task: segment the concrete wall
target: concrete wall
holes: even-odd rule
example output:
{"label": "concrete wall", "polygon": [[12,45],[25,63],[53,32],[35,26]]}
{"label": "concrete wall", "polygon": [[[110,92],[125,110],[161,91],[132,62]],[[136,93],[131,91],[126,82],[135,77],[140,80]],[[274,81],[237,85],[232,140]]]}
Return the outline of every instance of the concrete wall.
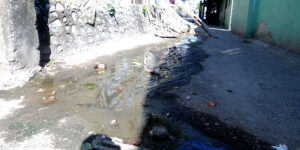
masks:
{"label": "concrete wall", "polygon": [[225,26],[229,28],[231,24],[231,30],[236,33],[244,37],[253,37],[278,46],[284,48],[291,50],[296,53],[300,53],[300,15],[298,6],[300,6],[300,0],[291,0],[287,1],[283,0],[231,0],[233,9],[231,15],[230,12],[228,16],[232,15],[232,19],[228,21],[225,20]]}
{"label": "concrete wall", "polygon": [[[130,0],[0,0],[0,69],[1,73],[0,84],[0,89],[8,89],[25,84],[35,72],[39,70],[39,65],[43,66],[51,59],[68,55],[66,52],[77,49],[82,50],[88,50],[88,46],[101,44],[104,40],[126,37],[135,34],[162,32],[182,33],[188,29],[187,22],[180,18],[174,10],[167,5],[163,5],[158,8],[152,6],[148,6],[148,11],[143,14],[143,5],[133,5]],[[113,5],[116,11],[115,15],[110,15],[108,9],[109,4]]]}
{"label": "concrete wall", "polygon": [[10,19],[11,23],[11,28],[12,38],[11,38],[13,49],[15,53],[15,57],[14,55],[15,60],[21,68],[26,67],[30,68],[33,67],[37,66],[39,62],[39,53],[37,49],[38,45],[38,36],[35,24],[36,22],[36,13],[34,9],[34,0],[13,0],[10,5],[11,17]]}
{"label": "concrete wall", "polygon": [[1,52],[0,58],[0,62],[3,64],[13,66],[17,68],[31,67],[37,65],[39,60],[39,54],[37,50],[38,41],[37,34],[35,26],[35,18],[34,4],[34,0],[29,0],[25,1],[21,0],[16,0],[12,1],[1,1],[0,4],[1,13],[0,14],[0,54]]}
{"label": "concrete wall", "polygon": [[[96,45],[108,39],[119,37],[123,35],[131,35],[140,33],[151,32],[156,29],[163,30],[172,29],[177,32],[181,32],[180,30],[185,28],[182,19],[178,18],[176,21],[172,15],[178,16],[175,11],[171,12],[156,10],[154,12],[154,7],[149,6],[147,14],[143,14],[143,5],[135,5],[131,4],[131,1],[117,0],[113,1],[109,0],[88,0],[84,2],[79,0],[65,1],[67,0],[51,0],[50,3],[49,25],[51,38],[51,57],[55,57],[58,55],[62,55],[61,53],[87,45]],[[111,4],[115,7],[116,12],[114,16],[111,16],[108,11],[108,5]],[[173,20],[177,22],[175,23],[169,22]]]}
{"label": "concrete wall", "polygon": [[231,25],[231,30],[236,33],[240,34],[242,36],[246,36],[247,23],[248,19],[249,5],[251,0],[233,0],[232,3],[233,10],[231,16],[232,14]]}
{"label": "concrete wall", "polygon": [[0,64],[6,64],[7,62],[8,55],[10,50],[11,51],[10,45],[9,41],[10,43],[9,37],[10,39],[9,28],[9,20],[8,3],[9,5],[8,1],[0,1],[0,10],[2,10],[2,12],[0,14]]}
{"label": "concrete wall", "polygon": [[282,0],[256,0],[258,6],[256,24],[251,26],[256,26],[256,29],[254,31],[255,37],[264,41],[266,41],[284,48],[289,49],[295,52],[300,54],[300,9],[299,11],[300,1],[298,0],[288,0],[290,1]]}
{"label": "concrete wall", "polygon": [[221,7],[219,20],[220,24],[228,28],[231,28],[231,18],[232,4],[232,0],[223,0]]}

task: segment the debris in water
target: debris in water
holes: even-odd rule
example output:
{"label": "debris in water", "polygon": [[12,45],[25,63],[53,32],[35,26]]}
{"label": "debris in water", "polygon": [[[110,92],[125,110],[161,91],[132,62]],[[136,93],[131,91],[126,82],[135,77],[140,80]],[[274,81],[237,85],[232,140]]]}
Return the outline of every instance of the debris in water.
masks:
{"label": "debris in water", "polygon": [[43,97],[43,101],[46,105],[47,104],[51,103],[55,101],[55,96],[52,96],[47,98]]}
{"label": "debris in water", "polygon": [[99,74],[101,74],[101,73],[106,71],[107,67],[105,64],[95,64],[97,65],[93,68],[97,69]]}
{"label": "debris in water", "polygon": [[211,101],[209,101],[208,104],[209,106],[214,107],[215,105],[215,103]]}
{"label": "debris in water", "polygon": [[139,89],[144,87],[141,85],[136,85],[136,89]]}
{"label": "debris in water", "polygon": [[130,145],[139,146],[141,142],[140,139],[131,139],[127,142],[126,143]]}
{"label": "debris in water", "polygon": [[118,124],[118,121],[116,120],[112,120],[110,124],[110,125],[115,126],[119,125]]}
{"label": "debris in water", "polygon": [[143,65],[141,63],[137,62],[132,62],[133,66],[137,67],[141,67]]}
{"label": "debris in water", "polygon": [[58,87],[63,88],[67,85],[63,84]]}
{"label": "debris in water", "polygon": [[108,67],[104,64],[96,64],[95,69],[100,70],[106,70],[107,68]]}
{"label": "debris in water", "polygon": [[226,91],[230,93],[233,93],[233,91],[228,89]]}
{"label": "debris in water", "polygon": [[116,112],[121,111],[124,109],[120,108],[116,108],[115,111],[118,111]]}
{"label": "debris in water", "polygon": [[45,89],[40,88],[36,91],[40,93],[41,93],[45,91]]}
{"label": "debris in water", "polygon": [[158,68],[156,68],[152,71],[156,74],[160,74],[160,69]]}
{"label": "debris in water", "polygon": [[166,127],[160,125],[156,125],[150,130],[149,134],[150,133],[154,139],[161,139],[159,140],[166,139],[169,135],[169,133],[167,129],[166,128]]}
{"label": "debris in water", "polygon": [[190,94],[193,95],[197,95],[197,93],[193,91],[191,91]]}
{"label": "debris in water", "polygon": [[51,91],[53,92],[49,93],[50,96],[54,96],[56,93],[56,91]]}
{"label": "debris in water", "polygon": [[86,96],[90,98],[94,96],[94,94],[90,93]]}
{"label": "debris in water", "polygon": [[94,86],[96,85],[92,83],[87,83],[83,85],[89,89],[87,90],[94,90],[96,88]]}
{"label": "debris in water", "polygon": [[191,96],[186,96],[186,100],[191,100]]}
{"label": "debris in water", "polygon": [[166,116],[169,117],[170,115],[170,113],[167,113]]}
{"label": "debris in water", "polygon": [[49,65],[53,65],[57,63],[56,62],[52,60],[51,59],[48,63]]}
{"label": "debris in water", "polygon": [[285,145],[279,144],[279,146],[273,146],[271,147],[277,150],[288,150],[288,147],[284,144]]}
{"label": "debris in water", "polygon": [[119,87],[119,91],[123,91],[124,89],[121,87]]}

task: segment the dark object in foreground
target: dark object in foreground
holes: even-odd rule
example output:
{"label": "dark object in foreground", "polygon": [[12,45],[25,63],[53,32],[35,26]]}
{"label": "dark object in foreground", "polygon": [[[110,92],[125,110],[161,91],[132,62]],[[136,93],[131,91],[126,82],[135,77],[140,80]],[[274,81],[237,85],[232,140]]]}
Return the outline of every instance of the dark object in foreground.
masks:
{"label": "dark object in foreground", "polygon": [[83,142],[80,149],[83,150],[104,150],[108,149],[113,150],[118,150],[122,149],[120,147],[111,141],[113,140],[105,135],[99,134],[95,134],[90,136],[85,140]]}

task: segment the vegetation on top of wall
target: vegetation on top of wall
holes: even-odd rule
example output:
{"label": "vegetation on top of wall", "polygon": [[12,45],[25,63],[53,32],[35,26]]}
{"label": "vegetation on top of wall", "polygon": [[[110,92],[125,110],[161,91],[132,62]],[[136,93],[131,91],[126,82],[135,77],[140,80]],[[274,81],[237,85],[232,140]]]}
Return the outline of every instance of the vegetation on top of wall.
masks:
{"label": "vegetation on top of wall", "polygon": [[155,10],[159,9],[159,5],[154,5],[154,8]]}
{"label": "vegetation on top of wall", "polygon": [[197,9],[200,9],[202,7],[202,3],[198,2],[200,3],[197,3]]}
{"label": "vegetation on top of wall", "polygon": [[144,4],[143,9],[142,11],[144,15],[148,12],[148,7],[149,6],[145,5]]}
{"label": "vegetation on top of wall", "polygon": [[108,11],[111,16],[114,16],[116,12],[115,8],[113,4],[108,4]]}
{"label": "vegetation on top of wall", "polygon": [[51,59],[48,63],[49,65],[53,65],[57,63],[56,62],[52,60]]}

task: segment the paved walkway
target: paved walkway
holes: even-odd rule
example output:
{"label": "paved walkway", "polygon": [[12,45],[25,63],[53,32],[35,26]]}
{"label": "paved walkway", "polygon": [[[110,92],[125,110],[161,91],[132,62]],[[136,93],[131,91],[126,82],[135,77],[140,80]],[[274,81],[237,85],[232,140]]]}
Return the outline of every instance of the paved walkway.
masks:
{"label": "paved walkway", "polygon": [[[182,88],[186,90],[186,95],[190,90],[197,91],[197,95],[193,96],[192,100],[188,102],[191,107],[194,107],[200,111],[214,115],[218,117],[223,121],[230,124],[239,126],[251,133],[265,140],[274,144],[287,144],[290,149],[300,149],[300,56],[285,50],[255,40],[248,43],[229,31],[221,29],[211,29],[220,39],[208,39],[200,46],[209,56],[202,64],[205,70],[194,76],[190,83]],[[216,107],[210,107],[207,103],[210,99],[216,103]]]}

